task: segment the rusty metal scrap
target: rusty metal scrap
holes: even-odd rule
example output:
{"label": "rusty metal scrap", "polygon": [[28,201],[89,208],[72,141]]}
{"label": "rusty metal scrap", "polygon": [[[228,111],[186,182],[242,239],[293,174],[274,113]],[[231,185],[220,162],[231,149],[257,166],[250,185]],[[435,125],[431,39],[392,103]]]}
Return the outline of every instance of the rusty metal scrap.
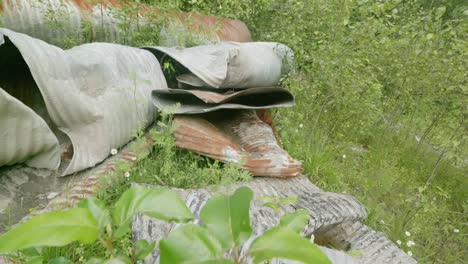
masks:
{"label": "rusty metal scrap", "polygon": [[[124,1],[108,0],[97,1],[87,0],[5,0],[0,2],[0,25],[29,35],[59,46],[68,46],[69,40],[75,43],[96,42],[112,42],[126,44],[128,40],[128,35],[139,30],[141,26],[147,25],[157,28],[155,24],[161,22],[163,29],[159,38],[164,43],[153,43],[163,45],[185,45],[189,38],[197,38],[198,44],[222,40],[227,41],[247,42],[251,40],[251,35],[246,25],[241,21],[198,14],[188,13],[172,10],[164,12],[149,5],[132,3]],[[121,28],[128,28],[127,32]]]}
{"label": "rusty metal scrap", "polygon": [[[0,85],[6,92],[18,95],[28,95],[30,91],[40,91],[39,102],[33,102],[29,107],[36,112],[41,112],[44,119],[57,137],[61,135],[73,144],[72,159],[62,174],[67,175],[93,166],[108,157],[111,149],[118,148],[129,142],[133,137],[134,132],[152,123],[158,114],[151,101],[151,90],[168,88],[158,62],[154,56],[146,50],[107,43],[97,43],[82,45],[66,51],[29,36],[0,28]],[[17,142],[16,160],[22,160],[24,155],[32,158],[37,152],[35,145],[18,138],[20,131],[8,133],[8,138],[0,143]],[[0,160],[10,155],[5,146],[0,145]],[[48,168],[56,166],[56,160],[61,157],[59,151],[55,153]],[[21,120],[28,123],[40,119],[39,115],[29,115],[27,120]],[[38,130],[29,130],[25,138],[33,138]],[[44,130],[43,136],[50,135],[49,131]],[[21,129],[18,125],[10,129]]]}
{"label": "rusty metal scrap", "polygon": [[301,174],[302,164],[298,161],[291,158],[285,150],[280,147],[272,128],[260,119],[255,111],[251,110],[225,110],[206,114],[198,115],[178,115],[174,118],[176,145],[179,147],[190,150],[209,157],[226,162],[236,162],[256,176],[289,177],[297,176]]}
{"label": "rusty metal scrap", "polygon": [[[294,105],[294,99],[292,95],[288,90],[278,87],[261,87],[257,88],[253,88],[237,91],[229,91],[221,93],[203,90],[165,89],[153,90],[152,97],[153,102],[158,108],[170,113],[179,114],[191,114],[204,113],[222,109],[265,109],[275,107],[290,107]],[[181,103],[176,107],[173,106]]]}

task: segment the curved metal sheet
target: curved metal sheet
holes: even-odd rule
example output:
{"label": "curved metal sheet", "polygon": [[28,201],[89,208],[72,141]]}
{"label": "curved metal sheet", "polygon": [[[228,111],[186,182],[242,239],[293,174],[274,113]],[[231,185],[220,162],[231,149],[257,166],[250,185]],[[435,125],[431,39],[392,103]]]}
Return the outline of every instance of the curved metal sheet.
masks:
{"label": "curved metal sheet", "polygon": [[226,162],[230,162],[241,163],[243,168],[249,171],[255,176],[282,177],[293,177],[301,174],[302,164],[298,161],[290,157],[286,151],[279,145],[272,127],[265,122],[261,120],[255,112],[251,110],[239,110],[233,111],[226,110],[200,115],[177,115],[174,119],[176,145],[181,148],[187,149],[212,158]]}
{"label": "curved metal sheet", "polygon": [[67,175],[90,167],[103,160],[108,156],[111,149],[120,147],[130,141],[134,132],[146,126],[155,119],[157,111],[150,100],[152,89],[167,89],[167,85],[159,64],[155,57],[149,52],[145,50],[108,43],[98,43],[82,45],[66,51],[37,39],[6,29],[0,29],[0,36],[4,35],[4,43],[0,45],[0,57],[7,55],[1,52],[3,46],[14,46],[19,54],[18,64],[22,59],[26,63],[41,93],[51,119],[56,126],[69,137],[73,145],[73,158],[62,175]]}
{"label": "curved metal sheet", "polygon": [[288,90],[278,87],[262,87],[258,88],[251,88],[233,92],[229,91],[224,93],[219,93],[203,90],[165,89],[152,91],[152,98],[153,102],[158,108],[170,113],[177,114],[192,114],[205,113],[221,109],[266,109],[274,107],[290,107],[294,105],[294,97]]}
{"label": "curved metal sheet", "polygon": [[[0,26],[12,29],[46,41],[49,43],[63,47],[74,43],[99,42],[112,42],[124,44],[128,44],[128,36],[137,31],[141,25],[158,23],[165,24],[160,36],[161,41],[160,45],[181,45],[198,44],[222,40],[244,42],[251,40],[251,34],[246,25],[241,21],[191,13],[180,12],[175,10],[164,12],[149,5],[110,0],[97,1],[89,0],[5,0],[0,2]],[[152,20],[153,16],[160,17],[157,22]],[[134,9],[137,14],[132,13]]]}
{"label": "curved metal sheet", "polygon": [[60,162],[59,142],[44,120],[32,110],[21,102],[0,88],[0,166],[11,165],[16,163],[25,162],[29,166],[37,168],[44,168],[52,170],[58,169]]}
{"label": "curved metal sheet", "polygon": [[194,82],[188,79],[179,79],[179,81],[184,82],[189,85],[195,86],[200,85],[212,88],[228,88],[239,89],[255,87],[266,87],[278,85],[282,74],[287,73],[291,67],[293,58],[293,53],[291,49],[283,44],[271,42],[250,42],[246,43],[228,42],[222,42],[214,44],[204,45],[184,49],[178,48],[158,47],[144,47],[153,52],[160,60],[167,56],[184,67],[197,78],[203,82],[198,81]]}

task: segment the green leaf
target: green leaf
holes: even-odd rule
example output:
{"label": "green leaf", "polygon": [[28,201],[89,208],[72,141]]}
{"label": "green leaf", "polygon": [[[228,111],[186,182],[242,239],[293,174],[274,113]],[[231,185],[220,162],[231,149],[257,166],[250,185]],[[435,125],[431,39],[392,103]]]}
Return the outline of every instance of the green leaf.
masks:
{"label": "green leaf", "polygon": [[57,257],[59,258],[55,258],[49,261],[48,264],[74,264],[73,262],[68,259],[64,257]]}
{"label": "green leaf", "polygon": [[280,205],[282,206],[292,203],[296,203],[298,199],[296,196],[288,196],[282,199],[281,200]]}
{"label": "green leaf", "polygon": [[151,253],[153,252],[156,246],[156,242],[154,241],[151,243],[150,243],[146,240],[139,240],[136,242],[135,249],[135,253],[137,260],[141,260],[143,259]]}
{"label": "green leaf", "polygon": [[191,212],[177,194],[170,190],[161,188],[155,189],[151,189],[140,186],[136,186],[125,191],[115,205],[115,208],[113,212],[113,218],[118,228],[116,232],[116,237],[120,237],[130,231],[130,224],[137,213],[142,213],[148,216],[167,221],[187,222],[193,219],[193,216]]}
{"label": "green leaf", "polygon": [[278,212],[280,208],[278,204],[279,203],[272,203],[268,202],[263,204],[264,207],[268,207],[272,209],[277,212]]}
{"label": "green leaf", "polygon": [[33,256],[35,257],[28,258],[26,262],[24,263],[27,264],[41,264],[43,263],[43,259],[42,256]]}
{"label": "green leaf", "polygon": [[213,197],[208,201],[200,213],[200,218],[203,220],[206,227],[221,243],[223,249],[228,249],[242,244],[251,236],[252,232],[249,214],[250,203],[253,197],[253,193],[248,187],[240,187],[232,196],[221,195]]}
{"label": "green leaf", "polygon": [[98,226],[96,221],[89,210],[81,208],[75,208],[67,211],[46,213],[32,217],[31,219],[16,227],[0,237],[0,252],[7,252],[37,246],[63,246],[75,241],[79,241],[84,244],[88,244],[96,241],[98,234]]}
{"label": "green leaf", "polygon": [[160,264],[217,264],[232,263],[232,262],[223,258],[224,252],[219,241],[215,237],[210,234],[208,230],[199,226],[191,224],[189,224],[176,229],[170,233],[168,237],[160,242]]}
{"label": "green leaf", "polygon": [[30,247],[31,248],[27,248],[23,250],[21,250],[22,253],[27,256],[37,256],[41,255],[41,251],[40,248]]}
{"label": "green leaf", "polygon": [[97,222],[100,229],[103,230],[107,227],[107,225],[111,223],[111,219],[110,212],[104,203],[104,202],[96,198],[92,197],[88,197],[80,202],[77,207],[84,208],[85,208],[89,210]]}
{"label": "green leaf", "polygon": [[276,227],[267,231],[264,235],[254,240],[249,251],[249,255],[253,257],[254,264],[275,258],[279,258],[293,260],[302,262],[306,264],[331,264],[331,263],[327,256],[314,244],[307,239],[302,237],[289,228],[281,227]]}
{"label": "green leaf", "polygon": [[304,230],[305,227],[308,223],[309,218],[309,214],[308,211],[304,210],[298,210],[296,211],[285,215],[281,217],[279,226],[284,227],[290,228],[292,230],[297,233],[299,233]]}

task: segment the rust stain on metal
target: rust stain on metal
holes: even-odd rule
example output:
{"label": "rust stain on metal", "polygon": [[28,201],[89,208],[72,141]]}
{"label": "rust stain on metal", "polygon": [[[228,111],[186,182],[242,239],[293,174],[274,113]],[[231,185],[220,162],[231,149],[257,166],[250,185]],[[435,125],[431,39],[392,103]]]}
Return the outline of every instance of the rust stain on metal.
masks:
{"label": "rust stain on metal", "polygon": [[[30,214],[21,220],[22,222],[28,219],[32,216],[45,212],[61,210],[77,206],[76,205],[84,198],[94,195],[96,191],[102,189],[102,183],[112,181],[111,176],[117,171],[118,163],[123,163],[129,165],[129,167],[133,167],[137,161],[137,157],[135,152],[139,153],[144,151],[148,152],[152,150],[153,142],[151,136],[147,135],[145,139],[145,144],[132,144],[130,148],[133,150],[126,149],[122,150],[114,160],[107,160],[101,165],[102,167],[79,181],[74,183],[72,187],[59,195],[48,203],[44,209],[35,211]],[[116,175],[117,177],[121,177],[123,175]]]}
{"label": "rust stain on metal", "polygon": [[247,169],[255,176],[289,177],[300,176],[303,165],[298,161],[290,157],[286,151],[280,147],[272,127],[265,122],[261,120],[255,111],[247,110],[226,110],[200,115],[176,115],[174,119],[176,144],[178,147],[190,150],[209,157],[226,162],[237,162],[242,164],[243,168]]}
{"label": "rust stain on metal", "polygon": [[[96,7],[112,8],[117,11],[125,9],[133,11],[125,13],[130,16],[132,15],[140,17],[151,16],[157,15],[164,19],[170,25],[176,25],[181,26],[191,32],[199,33],[207,37],[212,40],[219,41],[225,41],[246,42],[251,41],[251,34],[247,26],[242,21],[200,14],[183,12],[175,10],[163,11],[150,5],[133,3],[127,1],[107,0],[98,1],[92,0],[63,0],[63,2],[75,6],[80,13],[81,18],[85,20],[95,11]],[[4,12],[5,7],[21,6],[24,0],[5,0],[0,2],[0,12]],[[58,1],[52,0],[47,0],[44,2],[39,2],[35,5],[39,6],[42,5],[46,7],[50,4],[57,5]],[[25,23],[29,23],[27,20]]]}

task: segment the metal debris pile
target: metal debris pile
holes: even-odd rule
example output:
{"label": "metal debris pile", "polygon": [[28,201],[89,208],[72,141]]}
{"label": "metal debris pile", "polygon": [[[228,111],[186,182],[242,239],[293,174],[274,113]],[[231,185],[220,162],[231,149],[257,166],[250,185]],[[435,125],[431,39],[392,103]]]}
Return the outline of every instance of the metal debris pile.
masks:
{"label": "metal debris pile", "polygon": [[[158,59],[162,63],[169,63],[174,70],[166,76],[169,86],[178,88],[159,89],[152,92],[153,103],[160,109],[176,114],[175,118],[176,130],[175,134],[177,146],[226,162],[239,162],[255,176],[267,176],[284,177],[299,176],[302,165],[281,148],[272,127],[271,117],[265,109],[276,107],[289,107],[294,105],[293,94],[279,86],[280,78],[292,68],[293,53],[287,46],[276,43],[257,42],[243,43],[222,42],[217,44],[205,45],[184,49],[160,47],[147,47]],[[261,109],[260,116],[255,112]]]}
{"label": "metal debris pile", "polygon": [[[104,25],[113,25],[115,17],[102,11],[120,6],[115,2],[109,0],[106,5],[97,6],[85,1],[64,1],[34,2],[19,0],[6,1],[2,8],[4,25],[34,35],[36,38],[4,28],[0,30],[0,125],[0,167],[21,163],[33,167],[59,171],[62,176],[72,174],[94,166],[108,157],[112,149],[120,148],[132,140],[134,132],[151,124],[157,117],[158,109],[175,114],[176,142],[178,146],[224,162],[237,162],[256,176],[290,177],[300,175],[302,165],[281,148],[268,113],[265,109],[276,107],[291,107],[294,103],[293,94],[279,86],[281,76],[292,69],[293,53],[286,45],[268,42],[216,42],[220,40],[250,40],[250,34],[242,22],[231,20],[220,20],[226,27],[215,30],[214,34],[201,33],[205,44],[189,48],[164,47],[160,46],[137,48],[108,43],[91,43],[64,50],[41,40],[55,42],[66,33],[59,31],[48,31],[44,9],[63,5],[70,19],[68,28],[80,29],[85,17],[90,21],[108,21]],[[186,23],[188,14],[172,12],[170,25]],[[196,25],[209,25],[214,18],[196,15]],[[119,41],[118,31],[110,29],[112,40]],[[172,72],[163,72],[161,66],[170,65]],[[108,40],[96,34],[96,40]],[[184,24],[185,29],[191,29],[192,25]]]}

